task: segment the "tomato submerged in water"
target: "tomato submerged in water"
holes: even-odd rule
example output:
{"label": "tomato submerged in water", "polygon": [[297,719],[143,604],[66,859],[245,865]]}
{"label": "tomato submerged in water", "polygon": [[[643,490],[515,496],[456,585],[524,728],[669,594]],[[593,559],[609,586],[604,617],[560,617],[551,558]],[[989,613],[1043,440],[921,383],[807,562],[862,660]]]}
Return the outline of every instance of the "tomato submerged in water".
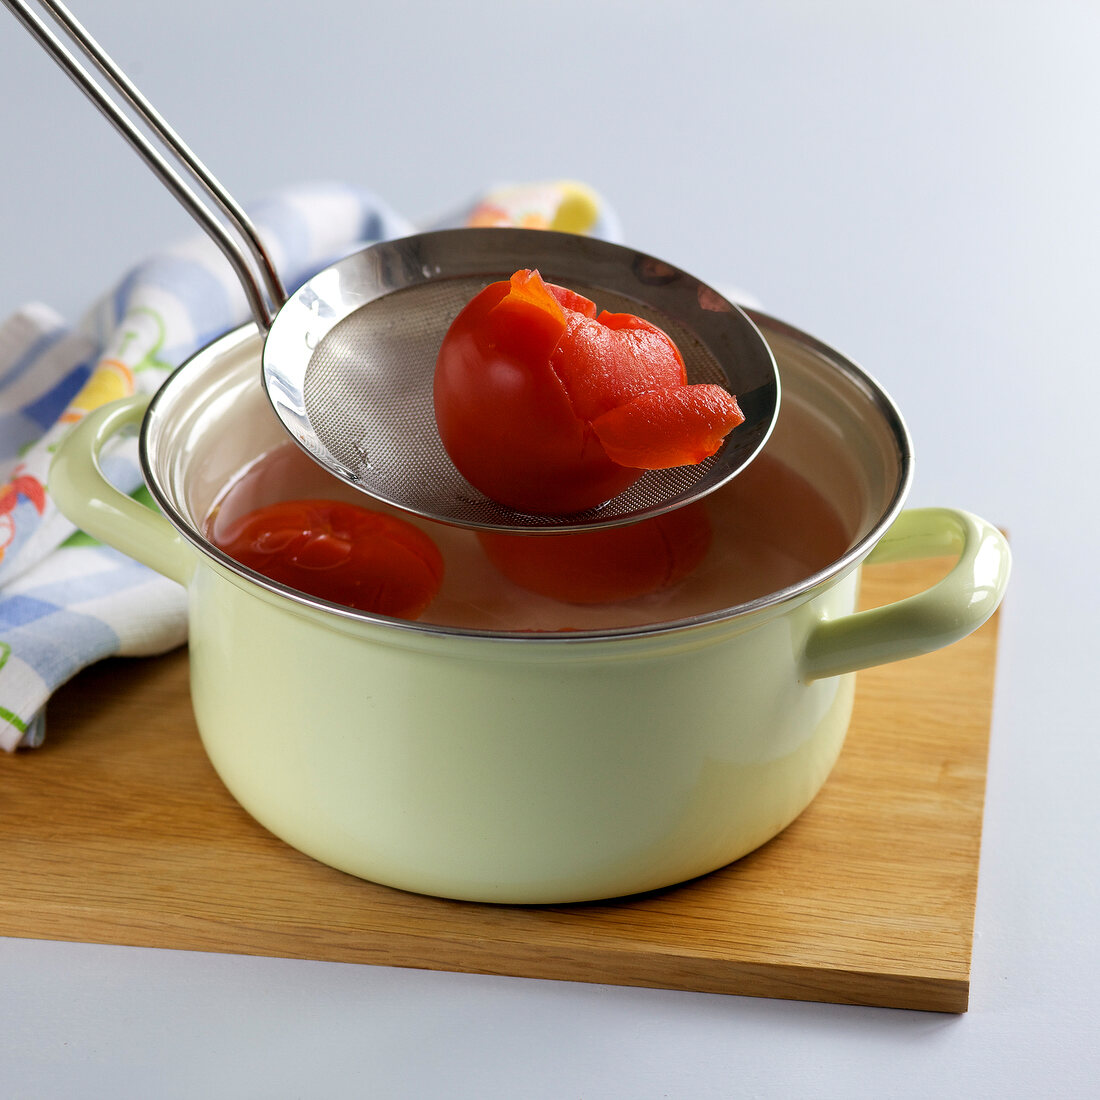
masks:
{"label": "tomato submerged in water", "polygon": [[630,525],[566,534],[544,535],[513,534],[491,531],[479,532],[478,538],[487,557],[502,574],[522,588],[563,602],[590,605],[624,601],[668,589],[691,574],[707,554],[714,533],[704,502],[698,502]]}
{"label": "tomato submerged in water", "polygon": [[310,595],[356,609],[403,619],[418,619],[437,593],[445,570],[442,555],[430,537],[414,525],[390,515],[341,502],[311,499],[282,502],[254,510],[228,525],[218,539],[218,546],[236,561],[273,580]]}
{"label": "tomato submerged in water", "polygon": [[573,291],[545,283],[537,271],[524,270],[483,290],[462,310],[445,335],[436,363],[434,394],[436,421],[444,447],[462,476],[488,497],[518,511],[537,514],[567,514],[597,507],[627,489],[646,470],[696,464],[717,451],[726,435],[744,419],[735,398],[718,385],[687,383],[683,359],[671,339],[659,328],[633,314],[598,313],[594,303]]}

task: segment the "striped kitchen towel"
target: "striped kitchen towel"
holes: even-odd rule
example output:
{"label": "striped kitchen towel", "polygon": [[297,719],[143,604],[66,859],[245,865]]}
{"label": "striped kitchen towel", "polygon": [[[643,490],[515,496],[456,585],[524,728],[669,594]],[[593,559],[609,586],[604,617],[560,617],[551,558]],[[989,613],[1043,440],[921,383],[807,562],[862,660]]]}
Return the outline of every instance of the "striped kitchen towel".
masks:
{"label": "striped kitchen towel", "polygon": [[[228,263],[210,240],[202,235],[169,248],[133,269],[72,328],[47,306],[28,304],[0,323],[0,748],[34,747],[43,740],[45,705],[53,691],[81,669],[105,657],[150,655],[167,651],[186,640],[186,595],[180,586],[78,531],[53,506],[45,488],[50,460],[60,438],[89,411],[117,397],[156,390],[173,368],[202,346],[250,317],[242,291]],[[416,228],[371,193],[342,184],[298,186],[248,209],[287,287],[298,286],[320,268],[374,241],[407,234]],[[573,182],[498,186],[426,225],[426,229],[462,225],[519,225],[618,237],[612,213],[587,189]],[[105,457],[105,472],[124,491],[144,494],[134,439],[116,441]]]}

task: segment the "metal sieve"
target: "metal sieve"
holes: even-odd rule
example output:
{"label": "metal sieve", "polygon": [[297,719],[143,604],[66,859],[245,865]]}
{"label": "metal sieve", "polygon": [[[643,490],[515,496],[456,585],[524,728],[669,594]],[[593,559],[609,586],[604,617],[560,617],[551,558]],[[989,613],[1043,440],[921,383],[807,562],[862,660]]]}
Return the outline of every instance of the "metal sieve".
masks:
{"label": "metal sieve", "polygon": [[[598,239],[540,230],[470,228],[424,233],[373,245],[325,269],[288,297],[254,226],[239,206],[61,3],[38,1],[160,144],[159,150],[24,0],[2,0],[139,154],[225,254],[239,278],[257,325],[265,335],[261,378],[274,411],[292,438],[316,461],[335,476],[375,499],[441,522],[473,528],[522,531],[575,531],[632,522],[691,503],[733,478],[764,446],[778,414],[780,385],[774,356],[757,327],[739,308],[689,274],[645,254]],[[457,471],[443,447],[434,419],[432,385],[436,356],[447,329],[464,304],[490,282],[505,279],[520,268],[537,268],[548,281],[565,285],[611,311],[636,313],[664,329],[682,351],[689,383],[715,382],[736,395],[745,418],[715,455],[698,465],[645,473],[633,486],[599,508],[566,516],[529,516],[495,503],[473,488]],[[192,176],[189,184],[164,157],[165,150]],[[215,215],[195,192],[195,183],[221,217]]]}

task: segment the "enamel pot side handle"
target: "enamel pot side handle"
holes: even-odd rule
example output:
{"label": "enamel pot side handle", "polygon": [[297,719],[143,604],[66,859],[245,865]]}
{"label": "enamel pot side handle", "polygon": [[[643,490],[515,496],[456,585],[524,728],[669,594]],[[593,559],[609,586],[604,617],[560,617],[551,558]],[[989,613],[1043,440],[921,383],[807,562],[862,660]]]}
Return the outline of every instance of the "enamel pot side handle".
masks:
{"label": "enamel pot side handle", "polygon": [[195,555],[183,538],[163,516],[117,489],[104,475],[99,456],[108,441],[128,427],[141,423],[150,399],[149,395],[141,394],[119,400],[94,410],[84,417],[62,441],[54,457],[49,474],[49,492],[63,514],[86,533],[113,547],[171,579],[187,586],[194,568]]}
{"label": "enamel pot side handle", "polygon": [[1007,541],[997,528],[971,513],[947,508],[921,508],[902,511],[865,561],[867,565],[952,555],[958,558],[947,575],[929,589],[887,605],[820,622],[812,631],[803,654],[802,669],[804,678],[813,680],[926,654],[963,639],[988,620],[1000,604],[1010,573],[1011,555]]}

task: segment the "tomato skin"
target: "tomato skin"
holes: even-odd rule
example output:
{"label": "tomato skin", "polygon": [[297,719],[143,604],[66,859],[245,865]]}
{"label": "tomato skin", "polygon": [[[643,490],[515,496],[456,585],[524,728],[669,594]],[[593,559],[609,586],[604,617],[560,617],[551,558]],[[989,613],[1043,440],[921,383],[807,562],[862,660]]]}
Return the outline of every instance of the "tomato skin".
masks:
{"label": "tomato skin", "polygon": [[589,422],[645,391],[686,387],[686,371],[679,351],[663,331],[643,319],[627,314],[613,314],[603,311],[598,317],[573,314],[567,317],[566,328],[552,356],[552,365],[569,393],[577,414]]}
{"label": "tomato skin", "polygon": [[[442,340],[433,381],[436,424],[445,449],[465,480],[490,498],[517,511],[534,514],[568,514],[596,508],[634,484],[644,470],[698,463],[718,448],[724,435],[743,419],[734,399],[719,387],[688,385],[683,358],[668,335],[647,320],[628,314],[598,313],[594,303],[573,290],[544,283],[537,271],[523,270],[482,290],[459,314]],[[608,447],[599,426],[608,416],[617,454]],[[654,408],[673,394],[668,411]],[[636,409],[628,408],[642,397],[647,399]],[[704,399],[699,390],[716,391]]]}
{"label": "tomato skin", "polygon": [[631,525],[559,535],[526,535],[487,531],[479,532],[479,542],[490,561],[508,579],[526,590],[567,603],[592,605],[623,601],[658,592],[684,580],[702,561],[710,546],[713,532],[706,506],[700,502]]}
{"label": "tomato skin", "polygon": [[722,388],[712,383],[649,390],[612,408],[594,419],[592,426],[609,456],[619,464],[646,469],[665,469],[702,462],[718,450],[729,431],[745,420],[737,402]]}
{"label": "tomato skin", "polygon": [[342,502],[312,499],[281,502],[255,510],[228,524],[216,542],[233,559],[265,576],[307,594],[356,609],[402,619],[418,619],[438,592],[444,572],[443,558],[432,539],[420,529],[397,517]]}

